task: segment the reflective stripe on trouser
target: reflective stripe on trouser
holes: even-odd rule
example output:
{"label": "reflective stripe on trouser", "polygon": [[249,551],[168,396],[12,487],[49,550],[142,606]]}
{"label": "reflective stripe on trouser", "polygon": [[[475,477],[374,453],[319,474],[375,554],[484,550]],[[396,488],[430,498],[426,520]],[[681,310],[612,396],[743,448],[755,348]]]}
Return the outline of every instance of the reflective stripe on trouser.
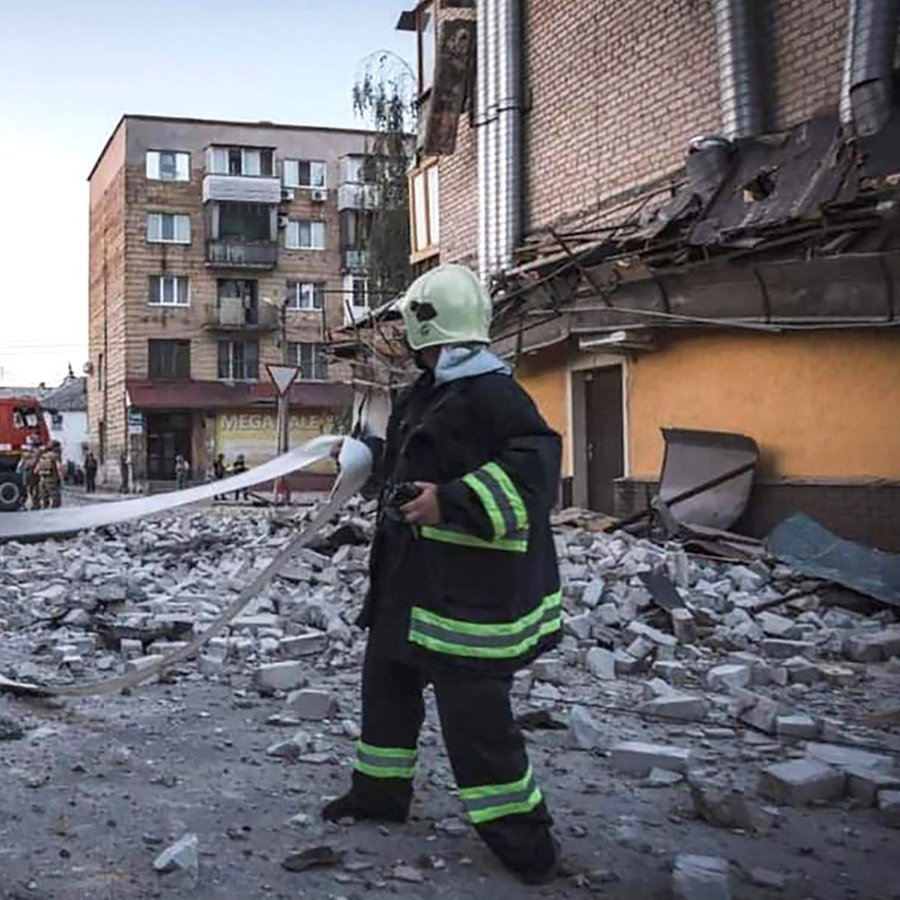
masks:
{"label": "reflective stripe on trouser", "polygon": [[507,660],[521,656],[533,649],[544,638],[561,629],[561,591],[546,596],[536,609],[514,622],[496,623],[476,623],[444,617],[419,607],[412,607],[410,618],[409,641],[434,652],[454,656],[473,658]]}
{"label": "reflective stripe on trouser", "polygon": [[540,804],[543,798],[541,790],[536,784],[530,765],[527,772],[521,779],[506,784],[461,788],[459,792],[469,818],[476,825],[493,821],[511,815],[519,815],[531,812]]}
{"label": "reflective stripe on trouser", "polygon": [[516,486],[499,464],[491,462],[463,477],[462,481],[475,493],[483,507],[491,523],[495,538],[502,538],[518,532],[527,532],[529,525],[528,514],[523,500]]}
{"label": "reflective stripe on trouser", "polygon": [[413,779],[418,755],[415,749],[384,747],[377,747],[359,740],[357,747],[357,755],[354,767],[356,771],[374,778],[388,778]]}

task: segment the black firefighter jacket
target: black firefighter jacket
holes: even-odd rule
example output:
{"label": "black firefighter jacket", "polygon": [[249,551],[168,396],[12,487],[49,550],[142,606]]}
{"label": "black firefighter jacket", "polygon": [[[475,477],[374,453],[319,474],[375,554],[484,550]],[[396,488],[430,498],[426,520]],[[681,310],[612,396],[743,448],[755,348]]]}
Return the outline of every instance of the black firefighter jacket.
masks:
{"label": "black firefighter jacket", "polygon": [[[423,665],[443,664],[460,665],[500,675],[509,675],[558,642],[562,628],[560,579],[550,521],[560,473],[561,437],[549,428],[524,390],[508,374],[490,373],[437,385],[427,372],[396,399],[383,447],[376,447],[376,474],[382,485],[377,527],[370,562],[370,590],[358,623],[371,628],[370,641],[377,653]],[[392,485],[415,480],[437,483],[442,520],[436,527],[411,526],[387,517],[385,502]]]}

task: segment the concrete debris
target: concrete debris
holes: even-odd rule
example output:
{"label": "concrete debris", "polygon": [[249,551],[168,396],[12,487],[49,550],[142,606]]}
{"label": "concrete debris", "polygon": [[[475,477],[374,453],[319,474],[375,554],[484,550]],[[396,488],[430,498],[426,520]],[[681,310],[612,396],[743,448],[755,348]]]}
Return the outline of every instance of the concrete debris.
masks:
{"label": "concrete debris", "polygon": [[637,742],[621,742],[611,747],[611,763],[614,769],[631,774],[646,775],[655,768],[682,773],[686,772],[693,757],[690,749],[675,746],[652,744]]}
{"label": "concrete debris", "polygon": [[157,856],[153,863],[153,869],[161,874],[167,874],[175,872],[184,872],[197,877],[199,864],[199,840],[196,834],[188,833]]}
{"label": "concrete debris", "polygon": [[688,854],[680,854],[676,857],[673,869],[673,889],[672,894],[675,900],[731,900],[730,879],[730,867],[727,860],[717,857]]}
{"label": "concrete debris", "polygon": [[784,805],[797,806],[828,802],[843,799],[846,787],[846,778],[845,774],[829,766],[811,759],[799,759],[770,766],[761,771],[759,788],[761,794]]}
{"label": "concrete debris", "polygon": [[338,712],[338,701],[333,695],[326,691],[311,689],[304,689],[291,692],[286,701],[286,705],[291,712],[302,719],[319,721],[333,717]]}
{"label": "concrete debris", "polygon": [[583,750],[593,750],[601,748],[605,739],[607,731],[601,727],[586,708],[577,705],[570,714],[567,741],[569,746],[575,748]]}
{"label": "concrete debris", "polygon": [[[769,805],[807,805],[851,798],[845,817],[858,816],[860,829],[894,827],[900,772],[892,755],[845,744],[885,745],[885,732],[866,718],[898,691],[900,624],[897,611],[864,612],[827,603],[786,567],[758,561],[746,566],[689,555],[674,543],[663,547],[627,534],[563,526],[554,535],[563,568],[564,637],[557,649],[514,677],[516,717],[527,725],[533,765],[555,808],[566,809],[566,777],[588,796],[622,789],[636,806],[675,802],[684,829],[724,828],[758,835],[798,814]],[[0,547],[5,580],[0,596],[0,658],[3,677],[18,681],[68,684],[98,680],[146,665],[205,630],[276,553],[294,523],[274,527],[271,511],[219,509],[165,515],[60,541]],[[173,722],[181,708],[203,718],[197,741],[225,757],[231,750],[287,782],[288,790],[341,791],[359,732],[359,677],[366,636],[354,623],[368,585],[366,544],[325,542],[301,552],[201,654],[166,671],[145,708],[141,697],[117,698],[141,717],[158,697],[172,695]],[[688,854],[677,864],[679,896],[703,897],[699,890],[728,891],[728,865],[696,865]],[[454,786],[446,765],[428,761],[441,743],[430,696],[417,777],[441,796]],[[185,701],[207,690],[225,698],[255,743],[248,747],[218,723],[218,710]],[[5,746],[4,754],[28,747],[40,721],[17,707],[21,720],[0,714],[0,741],[27,740]],[[318,797],[307,797],[287,834],[321,840]],[[51,776],[43,763],[9,767],[10,781],[38,792]],[[372,535],[372,507],[357,503],[340,520]],[[440,842],[470,834],[468,823],[444,818],[431,836]],[[137,776],[145,764],[136,748],[127,769],[103,756],[98,766]],[[431,869],[413,854],[394,871],[410,870],[431,880]],[[750,880],[767,890],[779,890],[780,878],[761,869]],[[41,751],[69,739],[67,730],[34,740]],[[291,855],[291,865],[338,865],[301,854]],[[635,845],[659,854],[653,838],[639,828]],[[740,863],[745,873],[761,862],[774,869],[787,864],[759,857]],[[381,884],[404,879],[379,863]],[[586,819],[566,824],[574,835],[590,825]],[[283,824],[298,808],[278,813]],[[575,815],[593,815],[588,802]],[[806,595],[780,603],[799,589]]]}
{"label": "concrete debris", "polygon": [[894,828],[900,828],[900,790],[881,790],[878,794],[878,805],[879,815],[882,822],[889,827]]}

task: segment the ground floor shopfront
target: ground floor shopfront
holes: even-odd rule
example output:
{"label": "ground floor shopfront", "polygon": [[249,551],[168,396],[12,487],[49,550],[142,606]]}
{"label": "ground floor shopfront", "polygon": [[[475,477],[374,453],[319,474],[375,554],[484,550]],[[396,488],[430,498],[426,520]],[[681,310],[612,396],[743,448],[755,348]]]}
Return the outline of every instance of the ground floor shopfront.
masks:
{"label": "ground floor shopfront", "polygon": [[[194,382],[179,385],[130,382],[126,415],[129,477],[133,489],[155,489],[175,480],[175,462],[179,454],[189,462],[192,482],[202,482],[212,478],[214,461],[220,453],[228,470],[240,456],[250,468],[277,456],[276,421],[276,400],[269,385],[228,385]],[[289,446],[294,447],[322,434],[346,432],[349,424],[350,391],[342,385],[327,383],[295,384],[290,397]],[[333,474],[331,464],[324,464],[292,479],[296,489],[314,489],[328,486]]]}

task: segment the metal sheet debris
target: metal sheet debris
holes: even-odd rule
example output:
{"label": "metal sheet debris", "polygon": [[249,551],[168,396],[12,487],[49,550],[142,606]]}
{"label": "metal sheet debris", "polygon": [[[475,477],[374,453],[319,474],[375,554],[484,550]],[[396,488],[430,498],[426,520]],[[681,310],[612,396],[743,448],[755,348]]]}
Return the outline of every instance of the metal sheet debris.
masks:
{"label": "metal sheet debris", "polygon": [[682,429],[662,429],[666,447],[661,475],[659,498],[677,523],[727,530],[741,517],[748,502],[759,452],[756,443],[749,437],[731,433]]}
{"label": "metal sheet debris", "polygon": [[809,516],[799,513],[789,517],[771,532],[767,540],[769,550],[772,555],[802,574],[831,581],[891,605],[900,607],[900,555],[888,554],[839,537],[829,531]]}

